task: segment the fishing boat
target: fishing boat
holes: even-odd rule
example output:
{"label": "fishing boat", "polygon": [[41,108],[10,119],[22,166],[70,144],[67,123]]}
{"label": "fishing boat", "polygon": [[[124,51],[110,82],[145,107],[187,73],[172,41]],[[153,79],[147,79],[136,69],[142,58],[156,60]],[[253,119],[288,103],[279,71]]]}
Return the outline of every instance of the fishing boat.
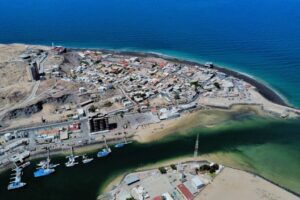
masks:
{"label": "fishing boat", "polygon": [[105,148],[101,150],[97,153],[97,157],[104,157],[108,156],[111,152],[111,150],[108,146],[106,141],[105,136],[103,136],[105,144]]}
{"label": "fishing boat", "polygon": [[76,162],[76,158],[78,158],[78,156],[74,156],[74,151],[72,146],[71,151],[72,151],[71,155],[70,155],[65,158],[68,158],[68,160],[65,164],[66,167],[72,167],[80,163]]}
{"label": "fishing boat", "polygon": [[83,155],[82,158],[82,163],[84,164],[91,163],[89,162],[93,161],[94,158],[89,158],[85,155]]}
{"label": "fishing boat", "polygon": [[114,146],[116,148],[121,148],[125,146],[125,143],[119,143]]}
{"label": "fishing boat", "polygon": [[20,188],[25,186],[27,184],[21,181],[22,172],[23,168],[19,166],[15,165],[17,164],[15,163],[14,162],[15,168],[11,170],[16,173],[12,174],[14,176],[10,178],[12,180],[9,184],[7,188],[8,190],[12,190]]}
{"label": "fishing boat", "polygon": [[21,182],[21,178],[20,176],[16,176],[14,181],[10,182],[10,183],[7,188],[8,190],[12,190],[24,187],[26,184],[27,183]]}
{"label": "fishing boat", "polygon": [[38,177],[47,176],[55,172],[55,169],[53,169],[59,165],[60,164],[53,164],[49,162],[51,162],[50,155],[50,151],[48,148],[48,156],[46,160],[44,160],[37,164],[38,168],[37,169],[34,173],[34,177]]}
{"label": "fishing boat", "polygon": [[69,158],[68,162],[65,163],[65,166],[68,167],[72,167],[78,164],[80,164],[74,160],[76,159]]}
{"label": "fishing boat", "polygon": [[47,176],[55,172],[55,169],[51,168],[50,169],[48,165],[46,168],[42,168],[44,167],[38,169],[38,170],[34,172],[34,176],[35,178],[45,176]]}
{"label": "fishing boat", "polygon": [[37,165],[38,167],[42,167],[50,163],[51,159],[50,161],[50,150],[48,147],[48,155],[46,159],[47,160],[44,160],[40,161]]}
{"label": "fishing boat", "polygon": [[53,168],[52,169],[57,167],[61,165],[59,164],[54,164],[50,163],[49,166],[49,168]]}
{"label": "fishing boat", "polygon": [[10,190],[12,190],[20,188],[25,186],[27,184],[23,182],[12,182],[8,185],[7,189]]}
{"label": "fishing boat", "polygon": [[124,142],[121,142],[114,145],[115,148],[121,148],[125,146],[127,144],[128,144],[125,133],[124,134]]}
{"label": "fishing boat", "polygon": [[44,166],[47,162],[47,160],[43,160],[41,161],[36,165],[39,167],[40,167]]}
{"label": "fishing boat", "polygon": [[110,148],[106,149],[108,148],[105,148],[103,149],[97,153],[97,157],[104,157],[108,156],[111,152]]}

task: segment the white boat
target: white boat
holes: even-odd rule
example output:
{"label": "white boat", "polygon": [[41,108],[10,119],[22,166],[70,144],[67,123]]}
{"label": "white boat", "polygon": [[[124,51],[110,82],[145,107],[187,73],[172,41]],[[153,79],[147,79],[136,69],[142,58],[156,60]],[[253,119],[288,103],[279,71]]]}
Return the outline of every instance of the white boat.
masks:
{"label": "white boat", "polygon": [[65,166],[68,167],[72,167],[78,164],[80,164],[74,160],[76,159],[69,158],[68,162],[65,163]]}
{"label": "white boat", "polygon": [[42,160],[36,165],[39,167],[43,167],[51,162],[50,157],[50,149],[48,149],[48,155],[46,160]]}
{"label": "white boat", "polygon": [[47,160],[43,160],[41,161],[37,164],[38,167],[42,167],[49,162]]}
{"label": "white boat", "polygon": [[54,164],[49,162],[51,162],[50,156],[50,152],[48,148],[48,156],[46,160],[44,160],[40,161],[37,165],[38,167],[36,171],[34,173],[34,177],[38,177],[47,176],[55,172],[55,167],[59,166],[59,164]]}
{"label": "white boat", "polygon": [[121,148],[128,144],[126,137],[126,135],[124,132],[124,142],[121,142],[114,145],[115,148]]}
{"label": "white boat", "polygon": [[89,158],[85,155],[83,155],[82,158],[82,163],[85,164],[89,163],[95,159],[93,158]]}
{"label": "white boat", "polygon": [[53,168],[52,169],[57,167],[61,164],[54,164],[50,163],[49,166],[49,168]]}
{"label": "white boat", "polygon": [[14,177],[10,178],[14,180],[10,182],[7,188],[8,190],[12,190],[20,188],[25,186],[27,184],[23,182],[21,182],[21,173],[23,172],[17,172],[17,173]]}
{"label": "white boat", "polygon": [[65,163],[65,166],[68,167],[72,167],[78,164],[80,164],[74,160],[80,156],[74,156],[74,151],[72,146],[71,151],[72,149],[72,154],[66,157],[67,159],[68,157],[68,162]]}
{"label": "white boat", "polygon": [[97,153],[97,157],[104,157],[108,156],[111,152],[111,150],[108,145],[106,139],[104,135],[103,137],[105,144],[105,148],[104,148]]}
{"label": "white boat", "polygon": [[21,182],[12,182],[8,185],[7,189],[10,190],[12,190],[24,187],[26,184],[27,183]]}

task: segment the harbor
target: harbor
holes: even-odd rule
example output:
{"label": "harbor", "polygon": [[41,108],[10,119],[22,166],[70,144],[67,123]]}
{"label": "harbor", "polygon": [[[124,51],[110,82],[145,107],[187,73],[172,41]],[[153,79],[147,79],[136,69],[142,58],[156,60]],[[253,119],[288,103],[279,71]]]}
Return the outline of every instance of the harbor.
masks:
{"label": "harbor", "polygon": [[[39,161],[36,165],[36,169],[33,173],[33,177],[36,178],[47,176],[48,176],[56,172],[56,168],[62,164],[60,163],[55,163],[55,164],[51,162],[50,152],[50,148],[48,148],[47,151],[48,152],[47,157],[43,160]],[[31,164],[29,161],[25,161],[17,164],[13,163],[14,168],[11,169],[12,174],[7,190],[14,190],[19,189],[27,185],[26,183],[22,182],[23,169]],[[91,163],[94,159],[95,158],[91,155],[84,154],[80,155],[75,155],[73,146],[72,148],[71,146],[71,154],[65,157],[67,161],[64,164],[65,167],[68,168],[74,167],[79,164],[84,165]],[[110,147],[108,145],[106,141],[105,137],[103,137],[105,144],[104,148],[97,152],[96,156],[97,154],[98,159],[100,158],[109,156],[112,151]],[[125,136],[124,140],[125,142],[118,143],[114,145],[114,148],[122,148],[126,145],[128,144]],[[77,160],[82,159],[79,161]]]}
{"label": "harbor", "polygon": [[[278,172],[278,177],[270,174],[262,168],[268,166],[264,161],[267,157],[275,162],[277,166],[281,166],[285,165],[283,160],[277,156],[281,150],[272,146],[269,148],[258,148],[262,153],[262,160],[254,160],[258,157],[249,154],[249,150],[255,152],[257,145],[268,143],[277,143],[281,141],[299,141],[299,133],[298,135],[299,124],[296,120],[294,123],[286,122],[272,122],[264,123],[258,119],[251,119],[233,123],[231,126],[224,129],[217,129],[213,132],[201,129],[194,130],[186,136],[178,135],[168,137],[157,142],[152,142],[148,144],[141,144],[134,142],[121,148],[114,148],[113,144],[109,145],[112,151],[109,156],[97,159],[96,155],[103,148],[97,148],[87,154],[88,158],[95,158],[91,163],[85,165],[80,163],[74,167],[68,168],[63,165],[68,161],[65,156],[71,154],[71,148],[67,149],[63,154],[50,156],[52,163],[61,165],[55,168],[55,174],[46,177],[34,178],[33,174],[36,170],[36,166],[40,161],[46,159],[47,155],[40,159],[31,160],[31,165],[24,169],[22,179],[27,185],[20,189],[8,192],[7,187],[11,173],[8,172],[0,174],[0,196],[5,198],[20,199],[59,199],[72,199],[77,198],[95,200],[106,185],[110,182],[111,178],[121,175],[147,165],[174,158],[188,157],[192,160],[194,155],[195,139],[199,132],[198,156],[203,156],[209,153],[220,152],[224,152],[220,160],[215,161],[219,163],[224,163],[225,166],[231,166],[261,174],[265,177],[275,182],[280,178],[280,185],[286,188],[293,188],[297,191],[297,185],[289,185],[290,181],[300,176],[298,168],[291,165],[286,169],[289,176],[282,177]],[[238,162],[226,162],[226,152],[234,152],[237,150],[247,153],[252,159],[251,165],[257,166],[255,171],[243,161],[244,165],[239,165]],[[247,125],[246,121],[256,124],[256,128],[251,128],[251,124]],[[289,131],[289,134],[284,138],[282,138],[282,132]],[[79,149],[74,148],[75,155],[82,155],[86,153],[76,153]],[[289,153],[288,158],[293,159],[297,155]],[[229,160],[235,160],[239,156],[234,156]],[[247,150],[239,147],[246,146]],[[288,178],[289,182],[283,182]],[[269,128],[270,123],[273,128]],[[43,196],[47,192],[47,197]],[[237,130],[236,127],[242,127]],[[240,142],[234,139],[236,137]]]}

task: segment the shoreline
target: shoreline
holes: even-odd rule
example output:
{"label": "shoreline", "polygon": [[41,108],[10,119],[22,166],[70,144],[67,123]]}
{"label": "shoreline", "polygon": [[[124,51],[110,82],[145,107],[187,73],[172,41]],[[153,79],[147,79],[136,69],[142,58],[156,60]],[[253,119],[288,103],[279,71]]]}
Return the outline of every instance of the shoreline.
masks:
{"label": "shoreline", "polygon": [[[214,68],[221,72],[237,78],[243,80],[248,83],[254,86],[261,95],[265,98],[273,103],[291,108],[297,109],[297,107],[288,103],[286,99],[279,94],[276,90],[256,79],[250,75],[238,71],[233,69],[217,65],[214,64]],[[180,58],[173,56],[168,55],[155,52],[146,52],[142,50],[140,51],[129,50],[107,49],[99,47],[94,47],[96,48],[90,47],[72,47],[64,46],[69,50],[73,51],[82,50],[97,50],[106,53],[113,53],[119,55],[135,56],[146,57],[162,58],[168,61],[175,62],[182,64],[193,65],[197,65],[203,67],[205,67],[203,63],[196,61]],[[50,47],[49,45],[43,44],[35,44],[13,43],[1,43],[7,45],[22,45],[29,46],[27,45],[37,46],[41,46]]]}
{"label": "shoreline", "polygon": [[[234,105],[228,108],[221,108],[213,107],[207,110],[200,110],[196,109],[186,113],[184,113],[178,118],[176,118],[158,122],[159,123],[148,124],[147,127],[139,127],[135,130],[133,134],[128,137],[129,141],[136,142],[141,144],[154,142],[162,138],[166,137],[179,130],[183,132],[191,128],[199,126],[199,121],[195,120],[202,116],[201,125],[205,127],[214,127],[219,123],[223,124],[224,120],[228,120],[227,116],[231,113],[242,113],[253,112],[260,116],[264,116],[263,112],[255,105]],[[103,148],[104,144],[103,141],[97,141],[97,142],[88,144],[81,146],[74,146],[75,153],[90,153],[95,151],[98,149]],[[34,152],[30,156],[28,160],[29,161],[40,159],[47,156],[47,152],[46,150],[42,152]],[[51,149],[50,155],[54,157],[64,155],[64,151],[67,149]],[[111,138],[107,140],[108,144],[114,144],[122,140],[122,138]],[[10,169],[13,165],[6,165],[0,168],[0,174]],[[218,116],[218,118],[212,118],[214,119],[206,118],[205,115],[209,112],[214,116]],[[220,116],[222,112],[226,116]],[[188,122],[189,126],[184,123]],[[177,127],[179,124],[181,128]],[[155,133],[151,132],[155,130]],[[214,121],[212,125],[212,120]]]}
{"label": "shoreline", "polygon": [[[204,160],[201,156],[196,158],[197,159],[193,158],[187,156],[187,157],[178,158],[170,159],[153,164],[137,168],[135,170],[118,175],[113,178],[111,178],[111,180],[108,184],[103,186],[100,191],[101,193],[100,195],[108,192],[112,190],[114,186],[119,185],[124,179],[127,175],[138,172],[142,172],[151,170],[156,169],[160,167],[167,167],[172,164],[176,163],[180,163],[184,164],[186,163],[203,161],[204,162],[212,162],[204,158]],[[300,198],[300,194],[293,191],[289,189],[262,176],[257,173],[245,169],[241,169],[234,167],[221,164],[226,168],[227,168],[235,170],[240,172],[244,172],[254,176],[254,177],[258,177],[271,184],[283,190]]]}
{"label": "shoreline", "polygon": [[[254,78],[243,74],[237,71],[233,71],[233,70],[217,66],[214,66],[214,69],[227,74],[243,80],[256,87],[256,91],[268,100],[276,104],[291,108],[293,108],[281,97],[276,92],[266,85],[260,82]],[[170,57],[153,53],[140,52],[122,51],[96,49],[93,50],[98,50],[107,53],[113,53],[117,55],[137,56],[142,57],[150,57],[148,56],[164,59],[168,61],[175,62],[181,64],[196,65],[204,67],[204,65],[200,63],[177,58],[169,56]],[[100,148],[102,142],[98,142],[100,143],[96,143],[83,146],[77,147],[76,152],[93,152]],[[257,174],[251,172],[251,173],[260,177],[266,180],[271,183],[280,187],[291,193],[295,194],[300,197],[300,194],[294,192],[261,176]],[[64,155],[63,149],[52,150],[51,156],[55,157],[60,157]],[[35,160],[41,158],[45,156],[45,152],[39,152],[31,157],[30,160]],[[80,49],[76,48],[68,48],[69,51],[82,50],[91,50],[91,48],[87,49],[87,48]],[[232,110],[232,106],[228,107],[230,108],[225,108],[225,110]],[[161,125],[167,122],[164,121],[156,124]],[[136,142],[141,143],[140,141],[135,138]],[[137,130],[137,132],[143,132],[143,130]],[[192,114],[188,113],[186,114],[189,116]],[[181,117],[177,120],[183,120]],[[153,141],[154,140],[150,140],[146,143]],[[139,134],[135,134],[135,136],[139,136]],[[249,172],[245,170],[241,171]],[[216,109],[211,106],[213,109]],[[0,173],[2,173],[1,169]],[[233,105],[239,105],[235,104]],[[111,140],[114,141],[116,140]]]}
{"label": "shoreline", "polygon": [[[99,150],[105,146],[103,142],[101,141],[98,142],[89,144],[81,146],[74,146],[74,153],[81,154],[88,153],[86,154],[93,153],[98,150]],[[65,149],[51,149],[50,153],[50,157],[62,157],[69,154],[69,151]],[[33,154],[31,154],[29,158],[26,159],[26,161],[33,161],[47,157],[48,153],[46,149],[45,151],[41,152],[37,152]],[[12,167],[14,166],[10,164],[9,164],[0,169],[0,174],[4,173]],[[110,144],[114,144],[120,140],[116,139],[110,139],[112,140],[107,140],[107,143]],[[130,139],[133,137],[131,136],[129,139]]]}
{"label": "shoreline", "polygon": [[[298,108],[294,106],[289,104],[276,90],[254,78],[247,74],[228,68],[221,66],[215,65],[215,63],[213,68],[221,72],[226,74],[237,78],[243,80],[248,83],[254,86],[260,94],[268,100],[276,104],[292,108]],[[137,51],[117,50],[110,49],[94,48],[74,48],[70,47],[72,48],[67,48],[72,51],[85,50],[97,50],[106,53],[113,53],[119,55],[135,56],[144,57],[149,57],[160,58],[164,59],[168,61],[175,62],[182,64],[193,65],[197,65],[203,67],[205,67],[203,63],[195,61],[185,59],[177,58],[176,57],[162,54],[150,52]]]}
{"label": "shoreline", "polygon": [[[114,186],[119,185],[124,179],[127,175],[138,172],[143,172],[148,171],[159,168],[160,167],[167,167],[171,165],[172,164],[179,163],[183,164],[193,162],[210,162],[211,164],[211,161],[204,157],[200,156],[195,159],[195,158],[188,157],[176,158],[158,162],[158,163],[153,164],[141,167],[138,168],[129,172],[124,173],[120,175],[118,175],[113,178],[111,178],[111,180],[108,184],[103,186],[100,191],[101,192],[100,196],[101,195],[108,192],[112,190]],[[259,174],[246,169],[241,169],[234,167],[221,164],[226,168],[227,168],[235,170],[240,172],[244,172],[256,177],[258,177],[271,184],[283,190],[300,198],[300,194],[291,190],[260,175]]]}

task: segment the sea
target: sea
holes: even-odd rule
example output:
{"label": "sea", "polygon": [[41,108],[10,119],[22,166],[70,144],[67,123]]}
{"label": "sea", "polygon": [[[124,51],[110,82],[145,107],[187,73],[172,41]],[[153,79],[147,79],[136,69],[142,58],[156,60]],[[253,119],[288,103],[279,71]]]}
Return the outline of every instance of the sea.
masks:
{"label": "sea", "polygon": [[[219,65],[247,74],[268,85],[284,98],[292,106],[300,108],[300,0],[157,0],[21,0],[0,0],[0,43],[17,43],[51,45],[62,45],[67,47],[90,48],[151,52],[199,62],[211,61]],[[80,167],[69,170],[62,168],[53,176],[36,180],[31,177],[33,168],[29,169],[25,176],[28,185],[25,189],[7,193],[8,173],[0,175],[0,199],[95,199],[104,183],[108,181],[111,176],[129,171],[139,166],[174,157],[188,155],[193,149],[195,134],[204,131],[202,146],[203,153],[221,152],[236,160],[236,167],[244,167],[269,179],[299,194],[300,182],[299,168],[300,164],[300,120],[283,121],[260,119],[253,117],[237,121],[233,119],[229,127],[212,130],[192,129],[189,136],[180,136],[180,142],[175,132],[173,139],[143,145],[136,143],[123,150],[119,150],[112,156],[96,162],[88,170]],[[130,156],[137,152],[137,156]]]}

